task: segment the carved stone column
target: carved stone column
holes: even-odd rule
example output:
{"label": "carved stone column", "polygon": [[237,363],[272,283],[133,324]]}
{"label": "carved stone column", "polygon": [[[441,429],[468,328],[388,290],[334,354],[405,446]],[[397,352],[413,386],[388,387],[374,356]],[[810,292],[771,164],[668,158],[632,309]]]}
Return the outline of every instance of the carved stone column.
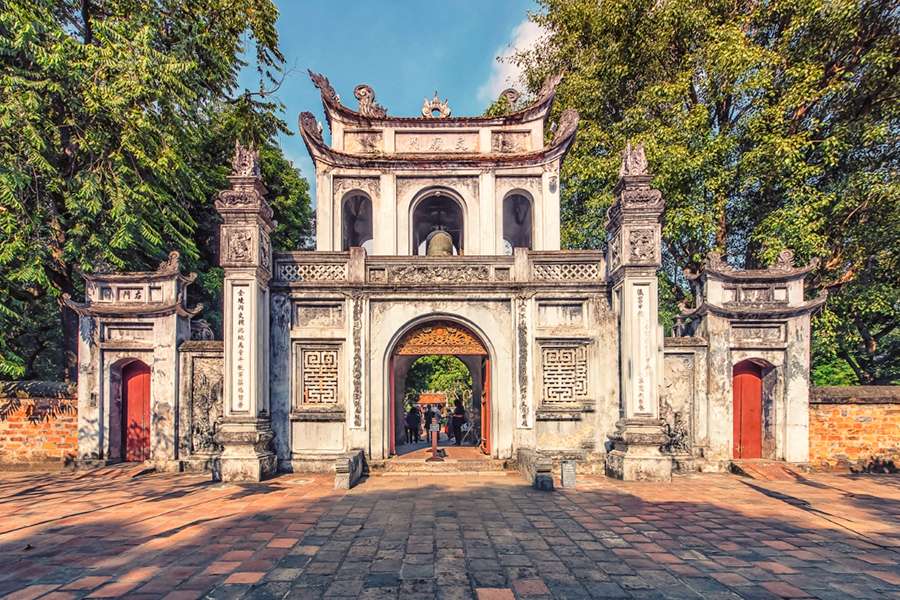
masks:
{"label": "carved stone column", "polygon": [[229,189],[221,191],[215,205],[224,221],[220,228],[220,252],[219,263],[224,269],[224,300],[223,323],[225,380],[224,385],[224,421],[218,438],[223,447],[219,468],[213,477],[226,481],[258,481],[274,473],[276,468],[269,404],[269,296],[268,283],[271,277],[272,260],[269,235],[273,227],[272,211],[264,196],[266,191],[260,176],[258,152],[237,144],[235,150]]}
{"label": "carved stone column", "polygon": [[607,455],[606,470],[608,476],[628,480],[650,480],[665,481],[671,479],[671,458],[659,449],[667,440],[659,414],[659,392],[662,334],[658,319],[658,294],[657,271],[661,263],[661,221],[664,205],[661,193],[650,186],[651,178],[642,146],[627,145],[615,191],[616,200],[609,211],[607,228],[609,237],[607,265],[613,296],[613,305],[619,319],[621,417],[615,433],[610,436],[613,448]]}

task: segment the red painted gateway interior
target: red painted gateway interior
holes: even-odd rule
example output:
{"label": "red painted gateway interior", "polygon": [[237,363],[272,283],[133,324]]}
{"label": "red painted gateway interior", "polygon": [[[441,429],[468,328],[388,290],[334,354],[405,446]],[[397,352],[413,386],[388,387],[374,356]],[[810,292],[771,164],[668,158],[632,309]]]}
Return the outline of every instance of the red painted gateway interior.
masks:
{"label": "red painted gateway interior", "polygon": [[124,394],[123,401],[124,453],[124,460],[129,461],[143,461],[149,459],[150,447],[150,368],[138,360],[125,366],[122,371],[123,388]]}
{"label": "red painted gateway interior", "polygon": [[745,459],[762,458],[762,368],[749,361],[744,361],[734,366],[733,373],[734,456],[735,459]]}

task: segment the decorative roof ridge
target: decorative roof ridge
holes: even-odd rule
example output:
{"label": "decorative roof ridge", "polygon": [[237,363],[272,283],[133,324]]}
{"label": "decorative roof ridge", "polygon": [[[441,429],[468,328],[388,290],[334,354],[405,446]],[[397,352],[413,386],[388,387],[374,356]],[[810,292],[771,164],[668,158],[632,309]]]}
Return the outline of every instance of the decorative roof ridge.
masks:
{"label": "decorative roof ridge", "polygon": [[[374,90],[366,84],[359,84],[354,90],[354,94],[360,102],[360,110],[356,111],[344,105],[327,77],[308,69],[309,76],[314,85],[319,89],[327,121],[330,129],[333,115],[345,121],[371,126],[375,124],[417,124],[438,125],[459,124],[468,125],[513,124],[546,117],[549,112],[550,105],[555,97],[556,89],[563,77],[563,73],[557,73],[548,77],[544,82],[535,101],[523,108],[506,115],[494,117],[478,116],[469,116],[451,117],[448,111],[444,116],[432,117],[423,115],[417,116],[396,116],[388,115],[385,109],[375,102]],[[426,103],[431,102],[426,97]]]}
{"label": "decorative roof ridge", "polygon": [[823,289],[818,296],[797,305],[779,305],[767,304],[763,306],[757,306],[750,304],[742,307],[736,303],[731,303],[727,306],[710,303],[704,299],[700,305],[684,312],[679,316],[684,317],[702,316],[710,313],[719,316],[730,318],[752,318],[760,320],[778,319],[815,311],[823,305],[827,299],[828,291]]}
{"label": "decorative roof ridge", "polygon": [[741,270],[728,265],[723,259],[720,252],[709,252],[703,271],[704,274],[712,274],[727,280],[765,280],[792,279],[806,274],[818,267],[819,261],[816,257],[805,266],[794,266],[794,252],[786,248],[780,252],[776,261],[772,266],[764,269],[755,269]]}
{"label": "decorative roof ridge", "polygon": [[389,168],[397,164],[414,164],[420,167],[440,167],[448,163],[477,166],[494,165],[534,165],[543,164],[560,157],[567,151],[574,139],[579,119],[577,111],[573,109],[567,109],[562,112],[552,141],[545,147],[539,150],[521,153],[378,153],[368,155],[353,154],[333,149],[325,143],[321,129],[313,114],[309,112],[301,113],[299,119],[299,130],[311,154],[337,166],[370,166],[379,165]]}

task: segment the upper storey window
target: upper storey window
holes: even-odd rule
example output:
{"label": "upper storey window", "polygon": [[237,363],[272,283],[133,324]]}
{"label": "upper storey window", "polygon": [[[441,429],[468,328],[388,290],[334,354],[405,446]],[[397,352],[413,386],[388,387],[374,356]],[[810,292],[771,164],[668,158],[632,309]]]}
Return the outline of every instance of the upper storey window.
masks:
{"label": "upper storey window", "polygon": [[357,192],[352,192],[344,198],[342,213],[343,217],[342,248],[345,252],[352,247],[363,247],[368,254],[372,254],[373,228],[373,213],[371,199],[364,194]]}
{"label": "upper storey window", "polygon": [[[414,254],[423,255],[429,254],[429,242],[435,239],[431,254],[463,254],[463,211],[459,203],[453,198],[445,194],[437,193],[423,199],[415,206],[412,216],[412,246]],[[445,242],[448,233],[452,248],[446,248]],[[442,231],[441,235],[435,234]]]}
{"label": "upper storey window", "polygon": [[504,249],[506,254],[513,254],[513,248],[520,247],[532,249],[532,204],[530,198],[520,193],[512,193],[505,197],[503,203],[503,227]]}

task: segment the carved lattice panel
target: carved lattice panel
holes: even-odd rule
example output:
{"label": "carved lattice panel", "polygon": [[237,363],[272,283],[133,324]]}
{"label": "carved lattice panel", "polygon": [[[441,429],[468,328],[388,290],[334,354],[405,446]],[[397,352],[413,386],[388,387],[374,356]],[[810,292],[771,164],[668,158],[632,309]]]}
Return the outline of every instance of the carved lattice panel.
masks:
{"label": "carved lattice panel", "polygon": [[581,281],[596,280],[600,278],[600,265],[597,263],[537,263],[533,265],[532,274],[532,279],[540,281],[569,281],[576,280]]}
{"label": "carved lattice panel", "polygon": [[345,263],[280,263],[277,268],[276,277],[279,281],[296,282],[319,281],[342,281],[346,280],[347,267]]}
{"label": "carved lattice panel", "polygon": [[339,348],[301,347],[298,358],[300,363],[300,398],[302,404],[338,404],[339,363]]}
{"label": "carved lattice panel", "polygon": [[541,349],[542,381],[542,403],[551,405],[577,403],[588,399],[588,348],[586,344],[572,344],[568,345],[544,345]]}

